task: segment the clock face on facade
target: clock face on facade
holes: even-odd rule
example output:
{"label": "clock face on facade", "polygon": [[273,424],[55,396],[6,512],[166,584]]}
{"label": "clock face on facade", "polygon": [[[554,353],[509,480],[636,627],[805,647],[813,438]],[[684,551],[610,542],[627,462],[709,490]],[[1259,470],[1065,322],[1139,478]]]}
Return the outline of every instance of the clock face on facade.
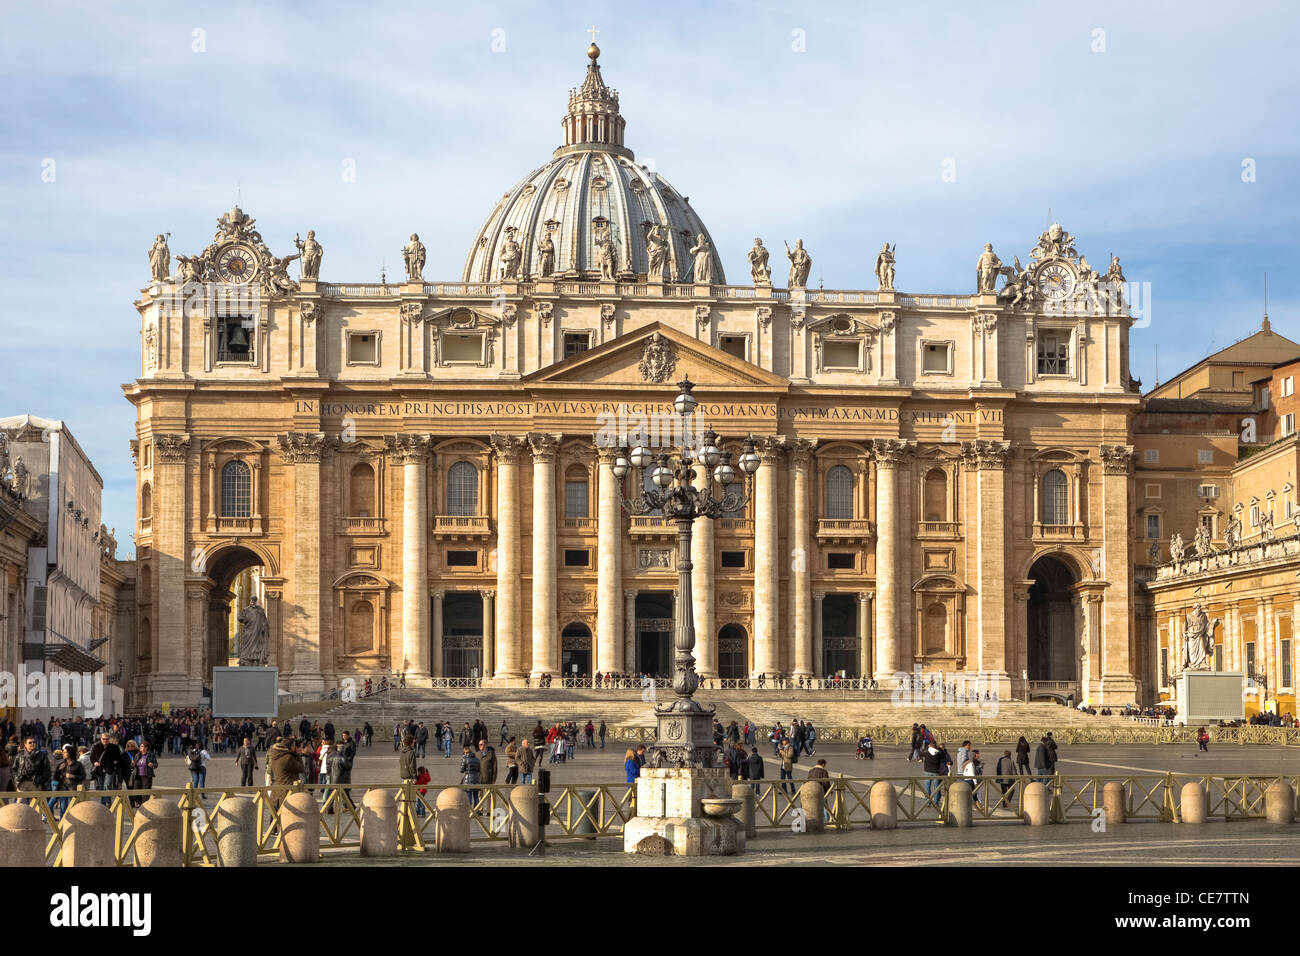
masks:
{"label": "clock face on facade", "polygon": [[243,283],[249,281],[256,272],[256,258],[252,251],[242,246],[237,245],[223,249],[217,257],[216,270],[220,278],[224,281],[234,283]]}
{"label": "clock face on facade", "polygon": [[1075,278],[1071,270],[1065,266],[1058,263],[1044,265],[1037,275],[1037,284],[1039,292],[1047,299],[1062,299],[1068,296],[1073,290],[1075,283]]}

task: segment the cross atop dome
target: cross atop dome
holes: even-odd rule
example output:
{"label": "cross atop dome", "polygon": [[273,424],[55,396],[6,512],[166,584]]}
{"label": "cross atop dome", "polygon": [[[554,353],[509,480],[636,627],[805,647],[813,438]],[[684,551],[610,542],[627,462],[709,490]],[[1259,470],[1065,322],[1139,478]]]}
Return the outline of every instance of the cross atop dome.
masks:
{"label": "cross atop dome", "polygon": [[595,36],[599,31],[593,26],[589,31],[592,35],[592,41],[587,50],[589,62],[583,84],[569,93],[568,111],[562,121],[564,144],[557,150],[557,154],[571,147],[594,148],[604,147],[621,155],[631,156],[623,141],[625,122],[619,112],[618,93],[605,85],[598,61],[601,52],[595,41]]}

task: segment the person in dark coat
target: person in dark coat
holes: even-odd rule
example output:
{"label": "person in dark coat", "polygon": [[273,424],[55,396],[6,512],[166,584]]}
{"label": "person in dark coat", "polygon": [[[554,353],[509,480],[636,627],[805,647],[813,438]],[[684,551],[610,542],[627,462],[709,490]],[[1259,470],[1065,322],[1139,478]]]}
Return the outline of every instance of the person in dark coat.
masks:
{"label": "person in dark coat", "polygon": [[[463,748],[463,754],[461,768],[461,783],[465,785],[474,785],[480,783],[480,763],[471,746],[467,743]],[[480,791],[475,786],[467,786],[467,792],[472,812],[477,812]]]}
{"label": "person in dark coat", "polygon": [[19,750],[13,761],[12,776],[16,789],[20,791],[44,791],[50,789],[52,774],[49,756],[44,750],[39,748],[34,737],[27,737],[24,741],[23,749]]}
{"label": "person in dark coat", "polygon": [[1047,737],[1042,737],[1035,750],[1034,761],[1035,774],[1039,777],[1041,782],[1046,783],[1053,772],[1053,755]]}
{"label": "person in dark coat", "polygon": [[[764,777],[764,772],[763,759],[756,746],[751,754],[750,753],[746,761],[747,779],[754,781],[762,780]],[[754,784],[754,793],[757,795],[760,789],[758,784]]]}
{"label": "person in dark coat", "polygon": [[495,749],[487,744],[486,738],[478,741],[478,751],[477,755],[480,766],[480,782],[484,784],[495,784],[497,776],[497,760]]}
{"label": "person in dark coat", "polygon": [[1028,776],[1030,772],[1030,748],[1025,737],[1021,735],[1016,746],[1016,773]]}
{"label": "person in dark coat", "polygon": [[256,756],[256,749],[251,742],[251,738],[245,737],[242,745],[236,753],[236,763],[241,772],[241,779],[240,786],[254,786],[254,772],[258,767]]}
{"label": "person in dark coat", "polygon": [[996,763],[997,782],[1000,787],[1002,796],[998,806],[1006,805],[1008,792],[1014,784],[1016,775],[1016,765],[1010,750],[1006,750]]}
{"label": "person in dark coat", "polygon": [[408,734],[403,737],[399,752],[399,776],[403,783],[413,782],[418,774],[417,759],[417,753],[415,749],[415,741],[412,735]]}

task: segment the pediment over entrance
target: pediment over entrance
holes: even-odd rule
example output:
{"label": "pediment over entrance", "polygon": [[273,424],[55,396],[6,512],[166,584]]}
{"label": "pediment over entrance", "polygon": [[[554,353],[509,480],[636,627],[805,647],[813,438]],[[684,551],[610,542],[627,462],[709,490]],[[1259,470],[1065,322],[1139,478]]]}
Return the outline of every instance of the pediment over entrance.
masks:
{"label": "pediment over entrance", "polygon": [[700,386],[787,390],[788,380],[660,323],[653,323],[597,347],[527,376],[523,383],[540,385],[597,384],[632,386],[673,385],[685,376]]}

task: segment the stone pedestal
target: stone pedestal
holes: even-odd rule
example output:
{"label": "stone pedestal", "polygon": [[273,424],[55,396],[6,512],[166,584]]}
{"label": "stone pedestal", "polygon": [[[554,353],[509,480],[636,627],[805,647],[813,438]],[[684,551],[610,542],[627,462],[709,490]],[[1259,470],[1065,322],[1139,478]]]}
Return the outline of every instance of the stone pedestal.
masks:
{"label": "stone pedestal", "polygon": [[137,812],[134,825],[136,832],[134,845],[136,865],[140,867],[178,867],[182,865],[182,839],[184,824],[181,811],[175,802],[163,797],[153,797],[145,802]]}
{"label": "stone pedestal", "polygon": [[624,830],[624,848],[627,853],[646,852],[647,848],[657,848],[665,854],[685,856],[733,855],[745,851],[745,832],[743,824],[730,816],[712,817],[706,815],[701,805],[703,799],[728,800],[731,796],[731,781],[725,769],[657,768],[646,767],[637,781],[637,816],[626,824]]}
{"label": "stone pedestal", "polygon": [[541,840],[541,828],[539,824],[539,795],[535,784],[514,786],[511,790],[509,796],[511,812],[508,825],[509,845],[516,848],[531,849]]}
{"label": "stone pedestal", "polygon": [[1051,797],[1051,791],[1042,783],[1038,781],[1030,782],[1025,788],[1023,800],[1024,816],[1026,823],[1032,826],[1043,826],[1050,823]]}
{"label": "stone pedestal", "polygon": [[1106,825],[1122,824],[1126,822],[1126,797],[1123,784],[1117,781],[1110,781],[1105,784],[1103,790],[1103,805]]}
{"label": "stone pedestal", "polygon": [[87,801],[71,804],[61,820],[64,835],[61,865],[76,867],[115,867],[113,814],[97,801]]}
{"label": "stone pedestal", "polygon": [[869,793],[869,804],[872,821],[872,828],[881,830],[896,829],[898,825],[897,818],[897,791],[892,783],[882,780],[873,784]]}
{"label": "stone pedestal", "polygon": [[1195,782],[1187,782],[1181,789],[1179,806],[1182,824],[1203,824],[1207,822],[1208,796],[1203,784]]}
{"label": "stone pedestal", "polygon": [[973,821],[973,793],[963,778],[950,783],[948,790],[948,808],[947,825],[958,828],[967,828],[971,826]]}
{"label": "stone pedestal", "polygon": [[321,834],[320,827],[320,805],[309,792],[293,792],[286,797],[280,808],[279,820],[281,828],[281,839],[278,857],[282,863],[319,863]]}
{"label": "stone pedestal", "polygon": [[1270,785],[1265,793],[1265,814],[1267,822],[1274,824],[1290,824],[1294,818],[1295,798],[1294,791],[1289,783],[1279,780]]}
{"label": "stone pedestal", "polygon": [[387,790],[375,788],[367,792],[362,803],[360,834],[360,851],[362,857],[384,857],[397,856],[399,847],[398,832],[398,807],[391,793]]}
{"label": "stone pedestal", "polygon": [[222,867],[251,867],[257,865],[258,840],[256,803],[247,797],[231,797],[222,801],[213,816],[218,858]]}
{"label": "stone pedestal", "polygon": [[435,842],[435,850],[439,853],[466,853],[470,852],[471,828],[471,819],[469,798],[465,792],[458,788],[447,788],[439,792],[436,801],[436,814],[434,822]]}

